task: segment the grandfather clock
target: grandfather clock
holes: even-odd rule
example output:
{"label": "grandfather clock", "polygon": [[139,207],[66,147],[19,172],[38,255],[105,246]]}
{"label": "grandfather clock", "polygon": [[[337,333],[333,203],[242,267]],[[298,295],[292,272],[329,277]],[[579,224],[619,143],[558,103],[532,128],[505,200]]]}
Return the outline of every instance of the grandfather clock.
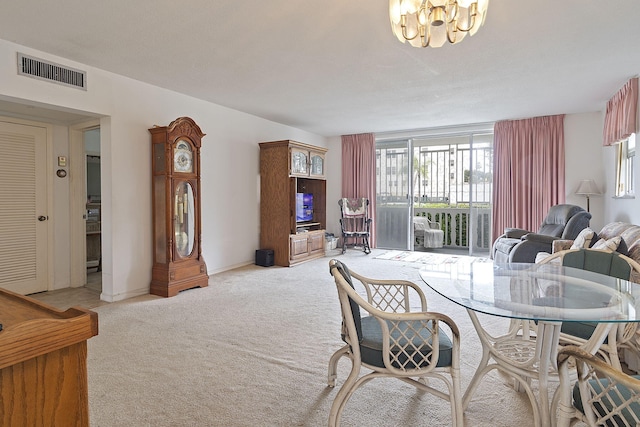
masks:
{"label": "grandfather clock", "polygon": [[200,154],[201,140],[204,135],[199,127],[190,117],[180,117],[164,127],[155,126],[149,130],[152,137],[152,181],[153,225],[153,256],[152,279],[149,293],[165,297],[175,296],[179,291],[196,287],[204,287],[208,285],[207,268],[201,253],[201,207],[200,174]]}

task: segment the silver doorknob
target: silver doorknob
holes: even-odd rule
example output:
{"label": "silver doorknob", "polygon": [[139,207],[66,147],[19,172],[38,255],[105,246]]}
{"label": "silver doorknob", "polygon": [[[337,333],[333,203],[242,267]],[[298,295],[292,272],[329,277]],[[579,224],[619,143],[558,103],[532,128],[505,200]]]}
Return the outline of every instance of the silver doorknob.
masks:
{"label": "silver doorknob", "polygon": [[48,219],[48,217],[46,216],[41,216],[43,215],[37,217],[39,218],[36,218],[40,221],[44,221]]}

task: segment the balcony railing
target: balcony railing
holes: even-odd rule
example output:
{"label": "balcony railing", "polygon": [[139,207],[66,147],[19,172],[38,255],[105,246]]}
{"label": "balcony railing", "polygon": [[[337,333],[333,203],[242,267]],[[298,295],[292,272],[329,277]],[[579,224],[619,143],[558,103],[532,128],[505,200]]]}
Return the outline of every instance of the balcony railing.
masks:
{"label": "balcony railing", "polygon": [[[431,220],[439,223],[441,228],[444,232],[444,239],[443,246],[447,248],[468,249],[470,240],[474,242],[473,252],[489,252],[491,245],[491,210],[487,208],[474,208],[475,214],[475,223],[473,228],[474,238],[470,239],[468,234],[471,216],[469,208],[415,208],[413,213],[417,216],[426,216]],[[406,206],[383,205],[377,207],[376,214],[378,246],[399,247],[405,242],[402,236],[406,236],[408,223]]]}

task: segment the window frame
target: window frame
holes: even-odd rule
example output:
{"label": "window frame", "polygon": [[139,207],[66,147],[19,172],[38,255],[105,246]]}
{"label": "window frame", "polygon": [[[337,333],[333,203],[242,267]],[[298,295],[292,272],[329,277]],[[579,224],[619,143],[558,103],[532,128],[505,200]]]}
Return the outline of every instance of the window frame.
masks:
{"label": "window frame", "polygon": [[628,137],[618,142],[616,149],[616,179],[614,193],[614,198],[635,198],[634,167],[635,154],[636,134],[634,133]]}

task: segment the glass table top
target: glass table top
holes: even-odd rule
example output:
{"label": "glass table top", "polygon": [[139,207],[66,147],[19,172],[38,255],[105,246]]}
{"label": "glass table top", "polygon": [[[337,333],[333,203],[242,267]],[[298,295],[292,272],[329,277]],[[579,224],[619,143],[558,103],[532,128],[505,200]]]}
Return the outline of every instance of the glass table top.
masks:
{"label": "glass table top", "polygon": [[640,285],[632,282],[583,270],[561,266],[556,264],[497,264],[489,263],[453,264],[445,264],[421,267],[420,276],[429,287],[446,298],[473,311],[510,318],[550,321],[584,321],[627,322],[640,321]]}

